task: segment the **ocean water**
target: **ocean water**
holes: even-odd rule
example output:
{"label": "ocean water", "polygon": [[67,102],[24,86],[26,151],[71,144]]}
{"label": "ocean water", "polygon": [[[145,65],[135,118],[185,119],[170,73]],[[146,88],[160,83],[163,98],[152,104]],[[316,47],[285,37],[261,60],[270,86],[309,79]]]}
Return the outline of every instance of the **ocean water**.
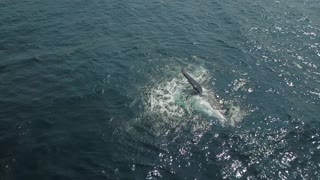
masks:
{"label": "ocean water", "polygon": [[[0,180],[15,180],[120,179],[190,179],[195,180],[218,179],[320,179],[320,0],[234,0],[192,1],[144,0],[130,1],[116,0],[73,1],[23,0],[18,1],[0,0]],[[203,86],[205,96],[198,97],[181,73],[182,66]],[[223,118],[216,117],[216,113],[221,113]]]}

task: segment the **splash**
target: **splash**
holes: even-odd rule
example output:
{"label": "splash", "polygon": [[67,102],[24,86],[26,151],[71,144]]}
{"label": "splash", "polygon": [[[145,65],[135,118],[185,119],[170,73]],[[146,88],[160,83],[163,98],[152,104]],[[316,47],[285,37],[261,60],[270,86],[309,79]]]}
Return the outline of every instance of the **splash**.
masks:
{"label": "splash", "polygon": [[177,119],[181,118],[188,119],[200,119],[198,118],[206,119],[223,126],[229,125],[234,126],[243,119],[245,113],[241,109],[240,107],[233,104],[232,102],[224,101],[208,87],[210,76],[209,71],[202,67],[195,68],[188,68],[190,75],[203,86],[203,96],[197,95],[182,74],[178,71],[161,82],[157,82],[150,90],[147,96],[146,108],[147,112],[155,113],[159,115],[164,119]]}

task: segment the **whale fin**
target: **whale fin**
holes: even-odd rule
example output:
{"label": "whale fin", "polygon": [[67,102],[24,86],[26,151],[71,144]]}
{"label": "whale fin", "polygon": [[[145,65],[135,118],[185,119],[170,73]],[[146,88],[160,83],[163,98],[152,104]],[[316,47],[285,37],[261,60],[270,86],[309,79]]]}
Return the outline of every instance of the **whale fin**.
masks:
{"label": "whale fin", "polygon": [[184,76],[192,86],[193,88],[193,90],[194,88],[201,97],[203,92],[201,85],[195,80],[186,72],[185,68],[182,68],[181,71]]}

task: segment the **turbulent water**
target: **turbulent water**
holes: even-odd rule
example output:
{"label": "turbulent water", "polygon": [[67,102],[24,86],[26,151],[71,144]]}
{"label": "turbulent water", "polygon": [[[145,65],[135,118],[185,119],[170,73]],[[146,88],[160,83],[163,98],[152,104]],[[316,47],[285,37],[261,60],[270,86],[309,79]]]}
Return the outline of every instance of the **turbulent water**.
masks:
{"label": "turbulent water", "polygon": [[[320,2],[316,0],[251,0],[237,1],[233,0],[195,1],[147,1],[143,0],[131,1],[83,1],[47,1],[17,1],[1,0],[0,6],[0,179],[42,179],[193,179],[320,179]],[[203,86],[204,96],[199,97],[181,73],[183,66]]]}

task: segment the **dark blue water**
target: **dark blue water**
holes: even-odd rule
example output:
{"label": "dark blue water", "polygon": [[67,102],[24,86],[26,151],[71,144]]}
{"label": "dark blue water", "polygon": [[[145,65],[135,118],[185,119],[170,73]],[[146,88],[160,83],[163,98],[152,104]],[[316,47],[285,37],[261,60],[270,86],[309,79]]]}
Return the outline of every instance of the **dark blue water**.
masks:
{"label": "dark blue water", "polygon": [[[17,1],[1,0],[0,6],[0,179],[46,180],[71,179],[252,179],[320,179],[320,2],[316,0],[305,0],[183,1],[121,1],[83,1],[47,1]],[[203,114],[180,107],[173,101],[180,83],[184,80],[180,72],[180,67],[187,67],[189,72],[200,79],[208,94],[215,94],[216,100],[228,114],[228,122],[224,125]]]}

